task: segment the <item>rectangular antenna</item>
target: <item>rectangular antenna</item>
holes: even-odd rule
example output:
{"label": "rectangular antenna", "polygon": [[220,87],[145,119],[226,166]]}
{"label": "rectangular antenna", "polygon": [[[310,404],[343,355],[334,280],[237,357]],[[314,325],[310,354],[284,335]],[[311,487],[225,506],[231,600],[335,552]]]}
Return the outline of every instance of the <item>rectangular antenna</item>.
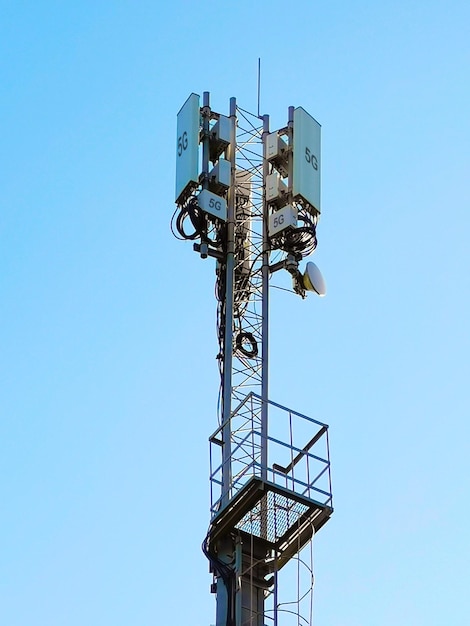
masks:
{"label": "rectangular antenna", "polygon": [[178,202],[182,198],[189,187],[197,186],[199,178],[198,165],[199,139],[199,121],[200,109],[199,105],[200,101],[199,95],[193,93],[189,97],[177,115],[177,143],[176,147],[177,157],[176,176],[175,201]]}

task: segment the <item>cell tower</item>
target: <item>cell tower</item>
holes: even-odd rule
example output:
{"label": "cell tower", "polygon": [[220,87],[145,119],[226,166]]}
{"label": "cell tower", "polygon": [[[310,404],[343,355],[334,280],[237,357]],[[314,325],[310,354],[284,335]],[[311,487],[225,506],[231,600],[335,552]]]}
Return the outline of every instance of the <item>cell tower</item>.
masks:
{"label": "cell tower", "polygon": [[211,110],[209,93],[204,91],[202,105],[198,94],[191,94],[177,115],[176,209],[172,222],[173,233],[180,238],[194,241],[194,250],[203,258],[215,259],[220,382],[219,426],[210,437],[210,482],[211,492],[210,527],[202,545],[214,578],[211,591],[216,594],[216,626],[286,626],[312,623],[313,591],[313,535],[327,522],[333,511],[327,425],[271,401],[268,392],[269,285],[272,274],[284,270],[291,274],[294,292],[304,298],[309,291],[325,295],[325,284],[318,268],[310,261],[302,273],[298,264],[316,249],[316,228],[320,212],[320,124],[302,108],[289,107],[287,125],[273,132],[269,128],[269,116],[252,114],[236,105],[235,97],[230,99],[228,116]]}

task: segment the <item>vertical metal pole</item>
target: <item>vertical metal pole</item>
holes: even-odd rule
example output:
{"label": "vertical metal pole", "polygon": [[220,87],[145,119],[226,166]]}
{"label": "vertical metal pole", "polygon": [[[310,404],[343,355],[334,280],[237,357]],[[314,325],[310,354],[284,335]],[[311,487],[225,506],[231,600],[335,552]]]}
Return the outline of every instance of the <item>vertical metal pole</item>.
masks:
{"label": "vertical metal pole", "polygon": [[235,538],[235,577],[236,575],[235,584],[235,626],[242,626],[243,605],[242,604],[242,592],[241,577],[243,569],[243,548],[240,536]]}
{"label": "vertical metal pole", "polygon": [[267,446],[268,424],[268,401],[269,397],[268,386],[268,378],[269,374],[268,363],[268,357],[269,343],[268,339],[269,325],[269,279],[270,275],[269,264],[269,259],[270,245],[268,232],[269,218],[269,214],[268,205],[266,199],[266,179],[269,172],[269,164],[266,157],[266,139],[269,132],[269,115],[263,115],[263,131],[262,135],[263,147],[263,244],[262,267],[262,373],[261,394],[262,398],[261,419],[261,458],[262,476],[263,480],[267,480],[268,451]]}
{"label": "vertical metal pole", "polygon": [[[222,459],[222,491],[221,508],[225,507],[230,499],[231,475],[231,406],[232,384],[233,327],[234,281],[235,253],[235,222],[236,182],[236,98],[230,98],[231,139],[227,157],[231,164],[231,182],[227,197],[227,243],[225,263],[225,277],[226,283],[224,319],[224,335],[222,409],[222,438],[223,442]],[[235,599],[233,586],[227,587],[222,577],[217,576],[217,589],[216,626],[225,626],[231,618],[229,614],[237,610],[233,605]],[[233,561],[234,549],[231,538],[227,537],[219,542],[217,548],[219,560],[228,564]]]}
{"label": "vertical metal pole", "polygon": [[294,106],[288,106],[288,141],[290,149],[288,159],[288,185],[289,201],[292,202],[293,180],[293,130],[294,110]]}
{"label": "vertical metal pole", "polygon": [[230,496],[231,474],[231,426],[230,422],[231,412],[232,380],[233,329],[234,279],[235,253],[235,212],[236,148],[236,98],[230,98],[230,107],[231,137],[228,158],[231,164],[231,182],[227,198],[227,230],[226,275],[225,314],[223,373],[223,390],[222,399],[223,403],[222,416],[223,427],[222,431],[223,445],[222,494],[222,508],[227,504]]}
{"label": "vertical metal pole", "polygon": [[[278,574],[277,565],[274,574],[274,586],[273,593],[274,617],[273,615],[274,622],[273,626],[278,626]],[[275,557],[277,560],[277,551]]]}
{"label": "vertical metal pole", "polygon": [[[208,189],[209,185],[209,167],[210,145],[210,120],[211,116],[210,101],[210,96],[209,92],[203,92],[202,124],[202,189]],[[201,258],[207,258],[208,254],[208,245],[206,241],[201,240],[200,251]]]}
{"label": "vertical metal pole", "polygon": [[210,139],[209,134],[209,126],[211,110],[210,109],[210,96],[209,92],[203,92],[202,126],[202,168],[203,178],[202,185],[203,189],[208,189],[209,160],[209,143]]}

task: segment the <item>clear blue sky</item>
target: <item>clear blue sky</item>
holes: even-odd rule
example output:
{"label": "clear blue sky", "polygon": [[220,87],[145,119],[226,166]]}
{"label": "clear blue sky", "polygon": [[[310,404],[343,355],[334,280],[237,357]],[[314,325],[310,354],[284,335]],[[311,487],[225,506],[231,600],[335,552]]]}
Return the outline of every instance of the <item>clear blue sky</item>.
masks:
{"label": "clear blue sky", "polygon": [[262,57],[262,112],[270,113],[272,128],[284,126],[288,105],[302,106],[323,124],[323,211],[315,257],[328,282],[328,297],[303,301],[282,292],[272,297],[271,398],[330,424],[335,515],[316,538],[315,624],[319,626],[467,626],[469,622],[468,576],[470,557],[469,351],[470,113],[470,4],[463,0],[246,2],[70,2],[2,0],[0,22],[0,374],[0,623],[5,626],[130,626],[210,624],[216,620],[207,563],[199,547],[209,522],[208,437],[216,426],[217,382],[213,262],[199,260],[189,245],[173,239],[168,226],[173,209],[176,113],[190,92],[211,91],[214,109],[225,112],[231,95],[245,108],[255,112],[257,58]]}

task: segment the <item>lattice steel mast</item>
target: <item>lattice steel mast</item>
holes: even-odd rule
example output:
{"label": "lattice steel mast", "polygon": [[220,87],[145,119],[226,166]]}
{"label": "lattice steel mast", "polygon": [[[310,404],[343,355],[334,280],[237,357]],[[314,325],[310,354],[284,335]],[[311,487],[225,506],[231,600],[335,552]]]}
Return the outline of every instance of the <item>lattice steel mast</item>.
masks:
{"label": "lattice steel mast", "polygon": [[304,275],[299,271],[299,261],[316,248],[316,226],[320,209],[320,126],[303,109],[290,107],[287,127],[270,134],[268,116],[258,117],[238,107],[231,97],[228,117],[211,110],[208,91],[204,93],[202,107],[196,93],[190,96],[178,114],[175,230],[181,238],[195,240],[194,248],[202,258],[216,258],[216,295],[218,302],[219,367],[221,376],[221,408],[218,428],[211,437],[211,523],[203,547],[214,575],[213,591],[217,594],[216,626],[264,626],[268,621],[277,626],[281,613],[285,624],[311,623],[311,605],[305,618],[304,599],[312,598],[313,574],[310,566],[310,589],[304,594],[298,577],[297,601],[282,601],[278,582],[279,570],[293,561],[301,562],[299,554],[332,513],[332,503],[327,426],[268,400],[268,348],[269,276],[283,268],[292,275],[293,290],[304,298],[307,290],[324,294],[324,282],[316,266],[310,262]]}

